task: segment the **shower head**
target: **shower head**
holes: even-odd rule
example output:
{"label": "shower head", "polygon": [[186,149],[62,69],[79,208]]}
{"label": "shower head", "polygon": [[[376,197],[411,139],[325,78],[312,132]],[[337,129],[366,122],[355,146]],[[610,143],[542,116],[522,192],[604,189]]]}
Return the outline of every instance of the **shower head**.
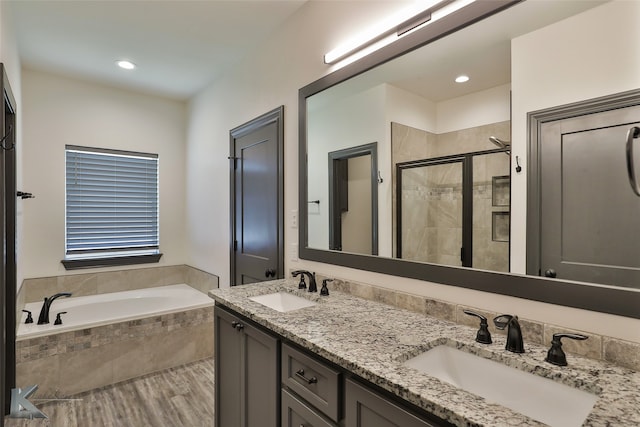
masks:
{"label": "shower head", "polygon": [[489,139],[489,140],[500,148],[506,148],[510,147],[511,144],[510,141],[504,141],[494,136],[490,136]]}

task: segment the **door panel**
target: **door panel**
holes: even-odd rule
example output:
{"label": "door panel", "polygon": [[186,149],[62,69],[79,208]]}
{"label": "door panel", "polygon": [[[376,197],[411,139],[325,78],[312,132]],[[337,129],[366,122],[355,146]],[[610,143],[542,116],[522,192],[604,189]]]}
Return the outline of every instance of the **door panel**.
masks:
{"label": "door panel", "polygon": [[631,190],[626,168],[625,148],[626,134],[629,127],[640,124],[640,107],[630,107],[623,109],[588,115],[547,123],[542,126],[541,163],[541,244],[540,248],[541,274],[554,275],[559,278],[628,286],[632,286],[640,281],[640,199]]}
{"label": "door panel", "polygon": [[283,277],[284,264],[283,255],[283,222],[282,123],[282,107],[231,131],[231,150],[233,161],[231,179],[232,194],[231,231],[232,235],[231,274],[232,285],[251,283]]}

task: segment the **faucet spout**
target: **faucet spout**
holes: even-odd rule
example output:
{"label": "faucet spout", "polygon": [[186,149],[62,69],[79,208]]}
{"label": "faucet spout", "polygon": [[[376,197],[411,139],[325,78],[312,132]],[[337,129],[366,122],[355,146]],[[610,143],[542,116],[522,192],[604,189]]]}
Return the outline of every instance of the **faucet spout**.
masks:
{"label": "faucet spout", "polygon": [[73,293],[65,292],[57,293],[50,297],[45,297],[42,308],[40,312],[38,321],[37,325],[45,324],[49,324],[49,313],[51,305],[56,298],[63,297],[70,297]]}
{"label": "faucet spout", "polygon": [[507,339],[505,349],[508,351],[516,353],[525,353],[521,329],[518,320],[518,316],[505,315],[501,315],[494,318],[494,323],[497,328],[502,330],[508,327],[507,332]]}

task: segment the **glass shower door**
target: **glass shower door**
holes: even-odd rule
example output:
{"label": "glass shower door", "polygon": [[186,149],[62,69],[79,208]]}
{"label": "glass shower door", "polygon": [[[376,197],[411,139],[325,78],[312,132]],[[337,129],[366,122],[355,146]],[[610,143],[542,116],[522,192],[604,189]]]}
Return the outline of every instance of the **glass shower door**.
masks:
{"label": "glass shower door", "polygon": [[453,266],[462,266],[461,256],[463,225],[463,158],[444,161],[421,161],[398,170],[399,191],[397,208],[398,216],[397,257],[402,259]]}

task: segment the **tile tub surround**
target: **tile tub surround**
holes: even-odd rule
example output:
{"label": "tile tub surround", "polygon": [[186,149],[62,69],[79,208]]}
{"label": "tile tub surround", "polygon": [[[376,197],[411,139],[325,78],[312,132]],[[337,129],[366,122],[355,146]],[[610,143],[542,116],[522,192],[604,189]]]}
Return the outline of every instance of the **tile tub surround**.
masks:
{"label": "tile tub surround", "polygon": [[43,298],[59,292],[72,292],[76,296],[82,296],[175,284],[186,283],[204,293],[218,287],[218,277],[214,275],[187,265],[177,265],[173,266],[167,266],[89,273],[73,274],[49,277],[25,279],[20,291],[24,293],[24,302],[31,302],[42,301]]}
{"label": "tile tub surround", "polygon": [[[332,286],[330,297],[322,297],[298,291],[296,280],[280,280],[209,291],[210,296],[218,303],[230,308],[327,360],[456,425],[493,426],[515,425],[538,426],[542,424],[506,408],[488,403],[484,399],[403,366],[402,362],[419,353],[440,344],[447,344],[568,385],[598,394],[599,398],[583,426],[640,426],[640,373],[605,362],[574,355],[568,355],[569,367],[558,367],[544,362],[548,347],[526,342],[527,353],[518,355],[504,351],[505,337],[499,334],[494,335],[494,344],[486,346],[474,342],[477,327],[461,325],[336,291]],[[277,312],[247,298],[248,297],[285,290],[320,302],[315,306],[286,313]]]}
{"label": "tile tub surround", "polygon": [[50,397],[64,397],[179,365],[213,356],[213,310],[211,306],[197,309],[111,324],[107,325],[16,341],[16,367],[17,385],[38,384],[37,398]]}
{"label": "tile tub surround", "polygon": [[185,283],[204,293],[219,286],[219,278],[214,275],[187,265],[175,265],[110,271],[25,279],[17,295],[17,321],[20,322],[21,311],[26,303],[43,301],[43,298],[61,292],[72,292],[74,296],[84,296],[129,290]]}

